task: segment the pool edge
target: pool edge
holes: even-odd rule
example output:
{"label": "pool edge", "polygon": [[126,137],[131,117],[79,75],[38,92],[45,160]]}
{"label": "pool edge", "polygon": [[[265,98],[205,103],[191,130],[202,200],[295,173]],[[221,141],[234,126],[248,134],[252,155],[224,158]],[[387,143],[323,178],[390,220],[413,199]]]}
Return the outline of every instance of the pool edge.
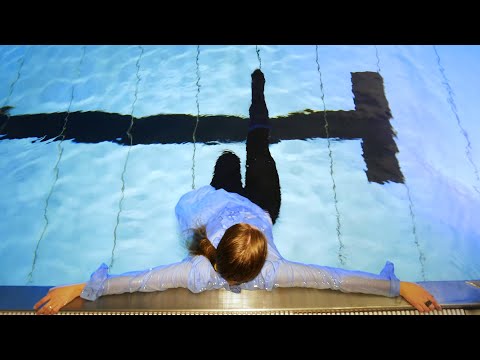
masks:
{"label": "pool edge", "polygon": [[[384,315],[389,314],[409,315],[420,314],[401,297],[390,298],[381,296],[304,288],[277,288],[272,291],[243,291],[239,294],[224,290],[213,290],[195,294],[184,288],[177,288],[159,292],[142,293],[138,292],[104,296],[92,302],[77,297],[59,313],[67,315],[130,314],[192,315],[265,314],[365,314]],[[434,281],[420,283],[432,292],[444,309],[428,314],[480,314],[480,289],[467,283],[467,281]],[[48,292],[49,286],[0,286],[0,315],[23,314],[34,314],[33,305]]]}

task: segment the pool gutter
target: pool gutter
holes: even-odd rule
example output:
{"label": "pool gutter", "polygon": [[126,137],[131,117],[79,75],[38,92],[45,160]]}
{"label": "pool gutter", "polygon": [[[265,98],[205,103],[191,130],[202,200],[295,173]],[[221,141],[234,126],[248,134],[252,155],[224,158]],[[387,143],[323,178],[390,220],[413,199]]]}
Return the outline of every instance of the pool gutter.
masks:
{"label": "pool gutter", "polygon": [[[420,314],[401,297],[391,298],[373,295],[345,293],[339,291],[298,288],[278,288],[271,291],[243,291],[239,294],[224,290],[215,290],[194,294],[183,287],[162,292],[142,293],[132,293],[104,296],[93,302],[78,298],[66,306],[60,313],[66,315],[101,315],[105,314],[132,315],[182,315],[271,314],[325,314],[411,315]],[[478,280],[472,281],[442,281],[420,282],[437,298],[444,310],[428,313],[432,315],[455,315],[480,314],[480,289]],[[33,305],[48,292],[49,286],[0,286],[0,315],[25,315],[34,314]]]}

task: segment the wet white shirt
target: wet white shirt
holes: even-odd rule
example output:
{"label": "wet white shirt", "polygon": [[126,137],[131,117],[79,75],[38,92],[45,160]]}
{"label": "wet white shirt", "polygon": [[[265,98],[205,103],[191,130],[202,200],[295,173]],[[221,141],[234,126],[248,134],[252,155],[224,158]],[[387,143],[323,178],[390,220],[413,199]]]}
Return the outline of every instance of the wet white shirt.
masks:
{"label": "wet white shirt", "polygon": [[222,288],[239,293],[242,289],[253,290],[261,289],[270,291],[276,287],[300,287],[339,290],[345,292],[363,293],[394,297],[399,295],[400,281],[395,275],[393,263],[387,261],[382,271],[378,274],[290,261],[283,258],[274,244],[272,230],[272,221],[268,213],[245,197],[206,185],[198,189],[190,191],[181,197],[175,208],[180,231],[184,233],[195,227],[206,225],[207,236],[216,248],[227,228],[238,223],[246,223],[256,226],[264,232],[268,241],[268,249],[266,261],[261,271],[254,280],[232,287],[216,272],[208,259],[203,256],[188,256],[180,262],[160,266],[140,271],[134,271],[117,275],[108,274],[107,264],[102,264],[92,275],[81,294],[82,298],[95,301],[99,296],[122,293],[163,291],[170,288],[184,287],[195,293]]}

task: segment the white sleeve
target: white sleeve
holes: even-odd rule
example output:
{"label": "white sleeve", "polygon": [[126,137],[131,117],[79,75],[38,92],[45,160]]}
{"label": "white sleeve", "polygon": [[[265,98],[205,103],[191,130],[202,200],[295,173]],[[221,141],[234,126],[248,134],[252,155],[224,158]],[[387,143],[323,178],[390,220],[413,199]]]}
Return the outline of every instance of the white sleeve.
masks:
{"label": "white sleeve", "polygon": [[184,261],[167,265],[160,266],[142,271],[136,271],[115,275],[109,275],[107,265],[103,264],[92,274],[90,279],[87,283],[80,296],[85,299],[94,301],[99,297],[104,295],[119,294],[129,292],[145,292],[162,291],[170,288],[187,287],[189,275],[192,265],[189,261],[185,260]]}
{"label": "white sleeve", "polygon": [[388,261],[379,275],[367,272],[346,270],[345,269],[293,262],[282,259],[279,263],[276,273],[274,287],[301,287],[338,290],[344,292],[373,294],[391,297],[399,296],[400,282],[394,273],[394,264]]}

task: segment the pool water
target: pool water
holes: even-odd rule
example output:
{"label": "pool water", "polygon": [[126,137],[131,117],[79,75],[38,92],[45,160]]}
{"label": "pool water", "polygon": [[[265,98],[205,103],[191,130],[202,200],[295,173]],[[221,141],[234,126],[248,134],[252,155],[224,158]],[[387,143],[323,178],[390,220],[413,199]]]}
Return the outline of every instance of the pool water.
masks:
{"label": "pool water", "polygon": [[[51,46],[0,46],[0,189],[0,285],[51,285],[84,281],[103,262],[112,264],[112,274],[142,269],[181,260],[186,254],[177,231],[174,207],[182,193],[209,183],[217,156],[226,148],[235,151],[245,165],[245,144],[235,127],[247,118],[251,99],[251,73],[260,66],[266,78],[265,97],[272,121],[283,124],[270,148],[278,168],[282,190],[282,208],[273,232],[280,254],[290,260],[378,273],[387,260],[394,262],[398,278],[411,281],[480,279],[480,223],[475,219],[480,210],[480,129],[476,108],[480,74],[480,46],[274,46],[270,45],[232,46]],[[366,91],[381,83],[391,116],[382,115],[391,127],[390,147],[379,145],[374,126],[355,111],[353,72],[381,81],[366,83]],[[213,116],[222,116],[218,130],[211,125]],[[373,109],[380,108],[376,97],[369,100]],[[371,177],[375,172],[383,174],[383,181]],[[344,116],[358,123],[341,122]],[[369,154],[366,145],[377,144]],[[177,120],[178,128],[169,124]]]}

